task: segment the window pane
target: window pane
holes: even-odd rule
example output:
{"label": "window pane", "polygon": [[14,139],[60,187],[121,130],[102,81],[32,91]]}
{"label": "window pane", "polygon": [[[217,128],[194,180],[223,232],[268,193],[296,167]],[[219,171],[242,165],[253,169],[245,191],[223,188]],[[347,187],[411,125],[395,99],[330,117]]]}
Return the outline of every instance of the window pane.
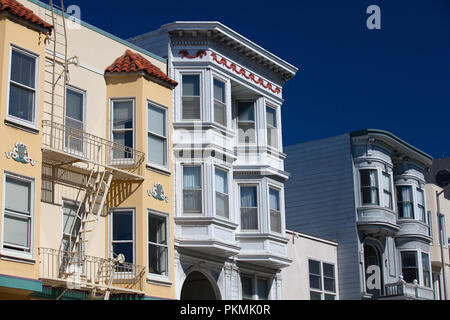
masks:
{"label": "window pane", "polygon": [[148,155],[149,161],[158,164],[165,166],[166,164],[166,139],[157,137],[150,134],[148,136]]}
{"label": "window pane", "polygon": [[154,274],[163,275],[167,275],[167,255],[168,249],[165,247],[161,247],[150,244],[149,245],[149,272]]}
{"label": "window pane", "polygon": [[271,126],[272,127],[276,128],[277,127],[276,114],[276,110],[270,107],[266,107],[266,110],[267,124]]}
{"label": "window pane", "polygon": [[275,148],[279,147],[278,146],[278,129],[276,128],[267,127],[267,140],[269,145]]}
{"label": "window pane", "polygon": [[125,243],[113,243],[113,251],[115,255],[118,255],[123,254],[125,257],[125,262],[130,263],[134,263],[133,244],[132,242],[129,242]]}
{"label": "window pane", "polygon": [[[72,204],[64,203],[63,212],[63,233],[66,234],[70,234],[70,232],[74,223],[76,215],[78,210],[78,206]],[[81,219],[78,219],[72,233],[72,236],[76,236],[81,226]],[[80,211],[80,216],[83,216],[83,210]]]}
{"label": "window pane", "polygon": [[200,118],[200,98],[183,97],[182,106],[182,118],[186,120],[199,120]]}
{"label": "window pane", "polygon": [[12,50],[11,71],[11,80],[29,87],[35,88],[35,66],[36,58],[27,55],[15,50]]}
{"label": "window pane", "polygon": [[166,225],[166,219],[163,217],[161,217],[153,215],[149,215],[148,227],[149,229],[149,241],[153,243],[165,245],[167,244]]}
{"label": "window pane", "polygon": [[112,237],[113,241],[122,240],[133,240],[133,214],[130,210],[130,212],[113,212],[113,222]]}
{"label": "window pane", "polygon": [[29,237],[30,231],[30,223],[28,218],[13,217],[5,214],[4,219],[5,219],[4,224],[4,243],[8,245],[17,246],[28,248],[30,241]]}
{"label": "window pane", "polygon": [[153,106],[149,104],[148,109],[148,125],[149,131],[158,135],[165,137],[166,135],[166,114],[165,110]]}
{"label": "window pane", "polygon": [[133,101],[115,101],[113,105],[113,129],[133,129]]}
{"label": "window pane", "polygon": [[182,77],[183,97],[201,96],[200,95],[200,76],[198,75],[183,75]]}
{"label": "window pane", "polygon": [[120,148],[115,148],[113,152],[113,157],[116,159],[129,159],[133,158],[133,154],[131,149],[134,147],[133,136],[133,131],[127,131],[123,132],[117,132],[113,133],[113,139],[115,143],[122,145],[129,148],[130,149]]}
{"label": "window pane", "polygon": [[255,125],[254,123],[240,123],[238,124],[239,136],[239,143],[254,143],[256,142],[256,138]]}
{"label": "window pane", "polygon": [[218,80],[214,79],[214,99],[219,101],[225,104],[226,103],[225,96],[225,83],[222,82]]}
{"label": "window pane", "polygon": [[226,105],[216,102],[214,104],[214,121],[224,126],[226,126]]}
{"label": "window pane", "polygon": [[183,167],[183,183],[184,189],[199,189],[202,187],[201,178],[201,167],[199,166],[195,167],[191,167],[185,166],[187,167]]}
{"label": "window pane", "polygon": [[274,232],[281,233],[281,215],[279,211],[270,210],[270,217],[271,231]]}
{"label": "window pane", "polygon": [[241,276],[242,294],[243,301],[244,300],[252,300],[253,298],[253,294],[252,279],[248,277],[245,277]]}
{"label": "window pane", "polygon": [[257,208],[241,208],[241,229],[244,230],[257,230],[258,228],[258,215]]}
{"label": "window pane", "polygon": [[219,216],[227,218],[229,217],[229,200],[228,196],[220,193],[216,193],[216,214]]}
{"label": "window pane", "polygon": [[65,142],[65,146],[69,148],[73,151],[78,151],[76,152],[82,153],[84,148],[83,147],[83,135],[81,132],[84,130],[83,123],[72,119],[68,117],[67,116],[66,121]]}
{"label": "window pane", "polygon": [[215,169],[215,177],[216,187],[216,191],[220,192],[224,194],[228,194],[227,177],[227,172],[219,169]]}
{"label": "window pane", "polygon": [[335,277],[334,266],[334,265],[324,263],[323,266],[323,271],[324,277],[333,278]]}
{"label": "window pane", "polygon": [[416,252],[403,252],[401,253],[402,259],[402,266],[405,267],[417,267],[416,256]]}
{"label": "window pane", "polygon": [[257,287],[258,299],[261,300],[268,300],[269,297],[268,280],[258,279],[257,283]]}
{"label": "window pane", "polygon": [[309,272],[310,274],[321,275],[320,268],[320,262],[311,260],[309,260]]}
{"label": "window pane", "polygon": [[310,288],[321,290],[322,290],[321,279],[321,277],[319,276],[311,275],[309,276],[310,280]]}
{"label": "window pane", "polygon": [[430,264],[429,255],[425,253],[422,253],[422,266],[423,272],[424,286],[429,287],[431,287],[431,279]]}
{"label": "window pane", "polygon": [[254,122],[255,120],[254,107],[254,103],[252,102],[239,102],[238,105],[238,121],[247,121]]}
{"label": "window pane", "polygon": [[28,215],[30,214],[30,209],[31,183],[26,181],[18,180],[7,176],[6,180],[5,201],[5,205],[6,209]]}
{"label": "window pane", "polygon": [[370,186],[373,187],[377,187],[377,171],[375,170],[361,170],[361,186],[366,187]]}
{"label": "window pane", "polygon": [[331,292],[335,292],[335,280],[333,279],[328,278],[324,278],[324,290]]}
{"label": "window pane", "polygon": [[311,290],[310,295],[310,300],[322,300],[321,295],[321,293],[313,292]]}
{"label": "window pane", "polygon": [[66,116],[71,118],[82,122],[83,120],[83,94],[80,93],[69,89],[67,89],[67,95],[66,100],[67,98],[66,111]]}
{"label": "window pane", "polygon": [[336,298],[336,296],[332,295],[325,294],[325,300],[335,300]]}
{"label": "window pane", "polygon": [[9,106],[9,115],[31,122],[33,122],[34,112],[34,98],[35,94],[33,91],[19,87],[11,83],[10,89]]}
{"label": "window pane", "polygon": [[242,187],[240,188],[241,194],[241,207],[244,208],[256,208],[257,206],[257,188],[256,186],[254,187]]}
{"label": "window pane", "polygon": [[280,192],[276,190],[272,189],[271,188],[269,192],[270,204],[270,209],[279,211],[280,210],[279,199]]}
{"label": "window pane", "polygon": [[184,190],[183,193],[183,198],[184,212],[193,213],[201,213],[202,211],[202,190]]}

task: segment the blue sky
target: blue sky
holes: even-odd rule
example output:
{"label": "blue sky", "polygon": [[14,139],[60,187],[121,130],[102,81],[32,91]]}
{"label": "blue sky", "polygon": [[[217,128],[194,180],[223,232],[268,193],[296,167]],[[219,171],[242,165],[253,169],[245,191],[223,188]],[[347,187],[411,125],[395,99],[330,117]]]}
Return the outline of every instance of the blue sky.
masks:
{"label": "blue sky", "polygon": [[[297,77],[287,83],[284,90],[286,102],[283,107],[284,145],[290,145],[367,128],[387,130],[435,157],[450,156],[450,0],[397,0],[377,1],[353,0],[339,1],[331,0],[263,1],[243,0],[214,1],[208,0],[186,1],[116,1],[66,0],[65,5],[76,4],[81,7],[82,20],[110,32],[112,15],[112,33],[124,39],[156,29],[162,25],[177,20],[218,20],[292,64],[300,68]],[[370,4],[381,7],[382,29],[370,31],[366,28],[367,8]]]}

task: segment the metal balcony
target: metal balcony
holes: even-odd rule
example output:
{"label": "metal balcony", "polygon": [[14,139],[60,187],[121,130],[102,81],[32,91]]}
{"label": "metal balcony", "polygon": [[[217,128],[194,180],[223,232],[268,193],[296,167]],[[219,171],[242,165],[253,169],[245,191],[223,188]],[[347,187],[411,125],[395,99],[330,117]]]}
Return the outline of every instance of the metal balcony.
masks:
{"label": "metal balcony", "polygon": [[146,155],[142,152],[134,149],[64,125],[46,120],[42,122],[43,130],[43,162],[56,167],[70,166],[70,170],[84,174],[89,174],[89,164],[98,165],[114,171],[114,180],[143,180],[143,165]]}
{"label": "metal balcony", "polygon": [[109,290],[111,294],[121,294],[144,295],[144,287],[146,276],[146,267],[128,263],[118,263],[111,259],[106,259],[80,254],[70,259],[68,253],[59,250],[44,248],[39,248],[40,268],[40,280],[46,285],[56,287],[61,287],[72,290],[76,290],[92,292],[94,290],[100,294],[104,293]]}

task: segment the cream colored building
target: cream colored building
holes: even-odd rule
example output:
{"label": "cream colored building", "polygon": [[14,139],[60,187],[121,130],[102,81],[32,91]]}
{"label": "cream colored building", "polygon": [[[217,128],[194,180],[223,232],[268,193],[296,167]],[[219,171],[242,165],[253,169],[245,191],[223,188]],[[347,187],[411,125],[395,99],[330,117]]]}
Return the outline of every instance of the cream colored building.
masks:
{"label": "cream colored building", "polygon": [[[166,60],[81,21],[64,20],[58,10],[38,1],[10,0],[12,8],[3,10],[0,16],[0,118],[0,135],[5,138],[0,151],[1,180],[0,257],[0,299],[32,298],[43,299],[143,299],[148,298],[171,299],[175,297],[173,281],[173,213],[172,146],[170,132],[172,113],[172,91],[178,84],[166,76]],[[37,26],[15,12],[20,3],[54,28]],[[24,162],[14,160],[24,147],[27,152]],[[25,107],[28,96],[33,100],[29,110]],[[10,93],[18,87],[23,91]]]}
{"label": "cream colored building", "polygon": [[338,287],[338,269],[337,257],[338,243],[315,237],[287,230],[286,233],[289,239],[287,247],[288,258],[292,260],[292,264],[283,270],[281,274],[283,282],[283,300],[339,300]]}

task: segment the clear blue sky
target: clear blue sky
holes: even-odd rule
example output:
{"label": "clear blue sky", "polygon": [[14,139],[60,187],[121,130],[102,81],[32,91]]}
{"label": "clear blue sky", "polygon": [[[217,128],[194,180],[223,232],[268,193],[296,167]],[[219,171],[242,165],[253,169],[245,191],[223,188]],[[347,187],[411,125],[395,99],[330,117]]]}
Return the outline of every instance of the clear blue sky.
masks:
{"label": "clear blue sky", "polygon": [[[392,0],[378,1],[354,0],[338,1],[334,0],[260,1],[247,0],[147,1],[114,1],[70,0],[65,5],[78,4],[82,11],[82,20],[110,32],[110,18],[112,14],[112,33],[124,39],[156,29],[162,25],[177,20],[218,20],[292,64],[300,68],[297,77],[287,83],[284,92],[286,101],[283,110],[284,145],[289,145],[336,135],[366,128],[387,130],[435,157],[450,157],[450,0]],[[382,18],[382,30],[369,31],[366,27],[367,7],[374,4],[381,8]]]}

